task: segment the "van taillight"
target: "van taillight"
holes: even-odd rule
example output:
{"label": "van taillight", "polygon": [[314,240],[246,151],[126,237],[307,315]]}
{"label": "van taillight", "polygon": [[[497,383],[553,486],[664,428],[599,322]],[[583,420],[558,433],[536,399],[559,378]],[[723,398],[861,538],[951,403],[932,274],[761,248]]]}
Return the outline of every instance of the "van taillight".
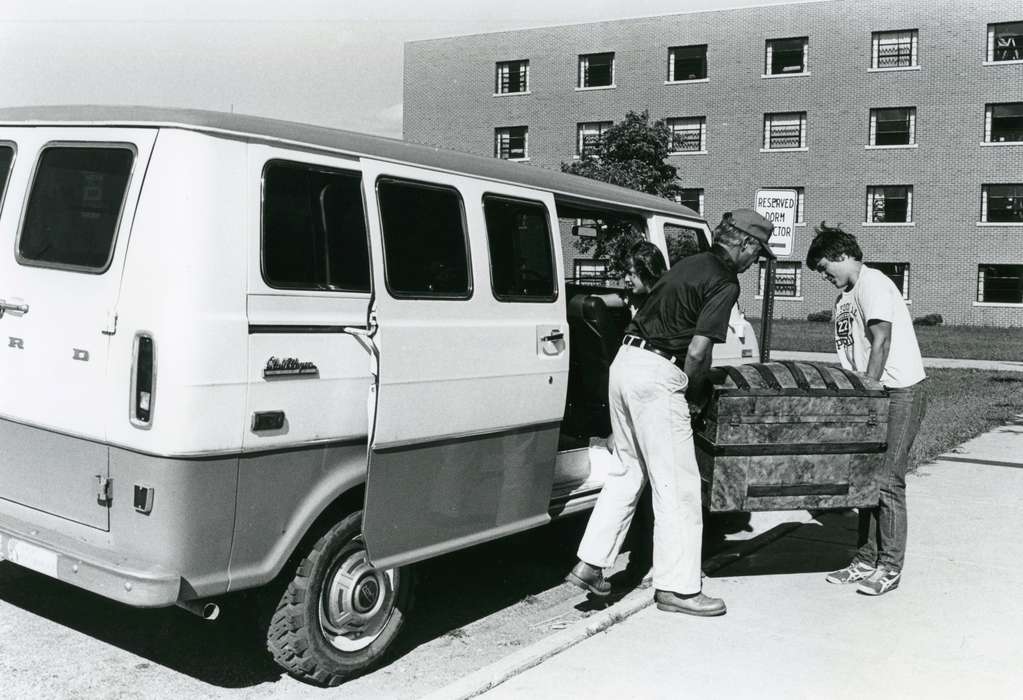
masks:
{"label": "van taillight", "polygon": [[133,352],[130,417],[132,424],[141,427],[148,427],[151,423],[154,401],[154,394],[156,374],[155,357],[155,345],[151,336],[141,333],[136,335],[134,343]]}

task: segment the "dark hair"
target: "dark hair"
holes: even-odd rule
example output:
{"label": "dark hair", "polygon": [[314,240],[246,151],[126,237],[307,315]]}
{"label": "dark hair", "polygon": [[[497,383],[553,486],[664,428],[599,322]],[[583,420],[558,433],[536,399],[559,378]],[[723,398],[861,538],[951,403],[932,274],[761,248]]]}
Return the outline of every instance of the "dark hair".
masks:
{"label": "dark hair", "polygon": [[809,246],[806,260],[808,268],[814,271],[822,258],[834,261],[846,256],[858,261],[862,261],[863,253],[854,235],[847,233],[841,228],[841,224],[834,227],[827,226],[825,221],[815,228],[816,235]]}
{"label": "dark hair", "polygon": [[635,272],[648,288],[653,285],[666,271],[666,265],[663,255],[658,247],[650,241],[642,240],[633,245],[629,253],[630,262]]}

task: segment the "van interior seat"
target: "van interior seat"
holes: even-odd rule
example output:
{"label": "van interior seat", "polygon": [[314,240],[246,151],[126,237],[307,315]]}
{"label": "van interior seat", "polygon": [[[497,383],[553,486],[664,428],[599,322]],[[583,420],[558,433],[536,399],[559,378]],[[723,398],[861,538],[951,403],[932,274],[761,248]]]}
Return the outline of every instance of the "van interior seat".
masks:
{"label": "van interior seat", "polygon": [[620,346],[630,318],[630,312],[621,292],[604,288],[590,291],[569,286],[568,293],[567,316],[570,338],[570,362],[566,413],[561,432],[567,437],[586,439],[593,436],[605,437],[611,432],[608,405],[608,390],[609,368]]}

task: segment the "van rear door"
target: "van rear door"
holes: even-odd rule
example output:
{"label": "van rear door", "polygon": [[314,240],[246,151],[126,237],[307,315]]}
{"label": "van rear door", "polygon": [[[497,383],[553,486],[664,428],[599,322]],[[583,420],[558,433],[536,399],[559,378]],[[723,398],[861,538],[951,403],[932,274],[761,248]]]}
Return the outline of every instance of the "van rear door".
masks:
{"label": "van rear door", "polygon": [[128,420],[129,396],[123,397],[124,414],[112,416],[104,407],[117,404],[109,395],[108,373],[131,371],[128,367],[112,368],[107,365],[108,347],[116,330],[117,303],[123,263],[137,199],[156,134],[156,129],[39,127],[0,129],[0,145],[11,144],[15,157],[0,221],[0,295],[7,309],[0,320],[3,356],[0,368],[0,428],[0,497],[99,529],[109,529],[106,489],[108,472],[107,421]]}
{"label": "van rear door", "polygon": [[554,245],[553,198],[538,192],[397,166],[366,163],[366,180],[374,184],[380,220],[371,219],[379,362],[363,529],[370,561],[379,568],[403,565],[547,522],[559,428],[564,411],[568,366],[565,306],[557,271],[559,246]]}

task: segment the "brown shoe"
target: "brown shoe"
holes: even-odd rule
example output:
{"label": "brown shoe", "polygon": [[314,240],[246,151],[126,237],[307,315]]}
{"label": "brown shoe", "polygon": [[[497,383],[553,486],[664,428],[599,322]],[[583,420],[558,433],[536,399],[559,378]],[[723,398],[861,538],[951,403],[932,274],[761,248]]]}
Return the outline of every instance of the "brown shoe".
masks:
{"label": "brown shoe", "polygon": [[667,612],[675,612],[707,617],[724,615],[726,611],[724,600],[710,597],[701,592],[690,596],[683,596],[670,591],[656,590],[654,598],[658,609]]}
{"label": "brown shoe", "polygon": [[605,579],[601,568],[593,566],[580,560],[566,576],[566,581],[598,597],[608,597],[611,592],[611,584]]}

